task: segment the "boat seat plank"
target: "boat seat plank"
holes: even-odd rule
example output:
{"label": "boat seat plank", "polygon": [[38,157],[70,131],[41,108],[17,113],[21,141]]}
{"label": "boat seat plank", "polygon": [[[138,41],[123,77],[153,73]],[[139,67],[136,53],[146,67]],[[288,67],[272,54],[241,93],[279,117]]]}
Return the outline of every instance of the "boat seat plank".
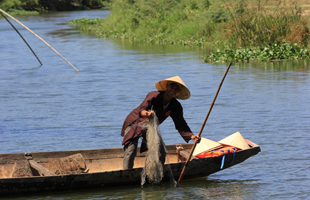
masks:
{"label": "boat seat plank", "polygon": [[[182,160],[185,160],[183,159],[187,160],[189,158],[190,154],[190,153],[184,150],[179,150],[179,154],[181,158],[182,157],[181,161]],[[192,159],[196,159],[195,155],[194,157],[193,155],[191,158],[192,161]]]}
{"label": "boat seat plank", "polygon": [[30,166],[38,171],[40,175],[45,176],[54,176],[57,174],[55,174],[46,168],[39,164],[35,161],[33,160],[29,160],[29,162]]}

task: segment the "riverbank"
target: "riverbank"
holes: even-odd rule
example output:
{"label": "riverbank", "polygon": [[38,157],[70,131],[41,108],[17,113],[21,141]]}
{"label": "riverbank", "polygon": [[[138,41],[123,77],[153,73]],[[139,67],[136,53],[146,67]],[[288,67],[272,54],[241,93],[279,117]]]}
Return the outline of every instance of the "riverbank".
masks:
{"label": "riverbank", "polygon": [[43,1],[37,0],[0,0],[0,8],[5,11],[14,16],[21,15],[34,15],[51,11],[68,11],[79,10],[100,9],[110,9],[111,0],[65,0],[67,1],[59,0],[47,0]]}
{"label": "riverbank", "polygon": [[[99,37],[110,37],[124,39],[139,43],[173,44],[190,45],[208,47],[216,51],[235,50],[231,55],[236,54],[236,50],[241,48],[245,50],[248,48],[264,48],[269,45],[278,44],[288,44],[304,48],[309,48],[310,35],[308,11],[302,10],[309,8],[305,1],[299,1],[298,4],[293,1],[287,1],[283,3],[280,1],[269,1],[264,4],[259,1],[232,1],[234,0],[218,1],[213,0],[205,1],[193,1],[189,0],[171,1],[158,1],[152,0],[145,2],[141,0],[131,1],[120,0],[112,3],[112,13],[105,19],[89,19],[85,18],[74,20],[68,23],[75,25],[80,31],[94,34]],[[308,57],[309,53],[305,53],[303,57]],[[213,55],[213,61],[219,61]],[[290,58],[297,57],[293,54]],[[207,57],[206,61],[212,59]],[[259,55],[256,59],[262,58]],[[270,59],[279,59],[271,57]],[[233,59],[237,61],[239,58]]]}
{"label": "riverbank", "polygon": [[123,0],[116,1],[88,0],[71,0],[67,1],[53,0],[44,1],[26,0],[22,2],[18,0],[1,0],[0,7],[4,7],[13,15],[37,14],[51,10],[80,10],[93,8],[112,9],[111,15],[104,19],[97,18],[93,19],[83,18],[70,21],[78,30],[101,37],[117,38],[137,43],[145,43],[166,44],[208,47],[212,52],[208,55],[201,58],[206,62],[219,62],[261,60],[301,59],[310,57],[309,49],[310,43],[310,5],[303,0],[297,2],[290,0],[283,2],[279,0],[271,0],[266,3],[255,0],[223,0],[219,1],[211,0],[203,1],[181,0],[177,1],[155,0],[144,1],[140,0],[133,1]]}

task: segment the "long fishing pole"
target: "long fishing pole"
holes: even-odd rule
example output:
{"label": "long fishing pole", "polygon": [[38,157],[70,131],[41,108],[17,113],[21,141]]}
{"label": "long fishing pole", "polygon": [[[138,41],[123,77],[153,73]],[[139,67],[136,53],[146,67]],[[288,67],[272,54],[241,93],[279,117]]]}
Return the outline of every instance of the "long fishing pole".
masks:
{"label": "long fishing pole", "polygon": [[56,53],[61,57],[73,68],[78,72],[79,72],[72,64],[59,53],[45,41],[31,30],[23,24],[13,17],[1,9],[0,8],[0,12],[4,13],[5,14],[12,19],[18,23],[33,34],[37,37],[42,41]]}
{"label": "long fishing pole", "polygon": [[[200,138],[203,129],[210,114],[213,107],[215,101],[221,88],[221,87],[228,72],[232,63],[233,62],[230,62],[223,77],[221,82],[215,95],[213,100],[211,104],[208,112],[206,116],[199,132],[198,135]],[[183,177],[183,175],[185,171],[187,165],[191,158],[197,143],[194,143],[194,144],[192,148],[189,156],[185,164],[178,180],[178,183],[180,183]]]}
{"label": "long fishing pole", "polygon": [[20,33],[15,27],[7,18],[2,12],[0,12],[1,14],[6,20],[15,30],[23,40],[32,52],[37,59],[42,66],[42,64],[41,62],[35,53],[27,42]]}

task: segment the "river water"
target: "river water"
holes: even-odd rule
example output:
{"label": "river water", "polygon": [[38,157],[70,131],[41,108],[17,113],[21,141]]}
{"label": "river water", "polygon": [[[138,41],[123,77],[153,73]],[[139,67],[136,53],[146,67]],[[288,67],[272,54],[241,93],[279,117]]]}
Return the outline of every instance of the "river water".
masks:
{"label": "river water", "polygon": [[[123,121],[132,109],[139,105],[149,91],[155,90],[155,83],[159,80],[179,75],[191,91],[191,98],[181,102],[184,110],[184,117],[194,133],[198,133],[207,112],[227,66],[226,64],[206,64],[198,58],[205,53],[203,49],[190,47],[140,44],[133,44],[125,41],[100,38],[78,32],[65,23],[70,20],[85,17],[94,18],[107,16],[109,11],[95,10],[90,11],[65,12],[51,13],[38,16],[21,16],[16,18],[46,41],[78,69],[79,73],[41,41],[14,21],[10,19],[36,53],[43,65],[41,66],[29,49],[12,27],[2,17],[0,20],[0,153],[8,153],[88,149],[121,147],[122,138],[120,132]],[[185,180],[175,188],[168,184],[144,187],[134,186],[94,190],[52,193],[19,197],[16,199],[307,199],[310,195],[310,138],[310,59],[301,61],[233,63],[224,83],[202,134],[203,137],[218,141],[231,134],[238,131],[246,138],[260,145],[262,152],[240,164],[210,176],[192,180]],[[172,119],[168,119],[159,127],[166,144],[185,143],[173,126]]]}

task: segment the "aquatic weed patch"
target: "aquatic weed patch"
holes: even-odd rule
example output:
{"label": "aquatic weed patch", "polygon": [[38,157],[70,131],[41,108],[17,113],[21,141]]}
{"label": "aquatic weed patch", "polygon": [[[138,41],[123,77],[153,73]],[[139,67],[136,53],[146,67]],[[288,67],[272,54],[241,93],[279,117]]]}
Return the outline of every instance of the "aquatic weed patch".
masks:
{"label": "aquatic weed patch", "polygon": [[88,17],[86,18],[76,19],[69,22],[67,23],[70,24],[75,25],[79,30],[85,32],[89,32],[93,34],[98,34],[92,30],[92,27],[97,24],[99,24],[104,20],[100,18],[90,19]]}
{"label": "aquatic weed patch", "polygon": [[257,60],[262,61],[274,60],[295,59],[302,59],[310,57],[310,52],[308,49],[300,47],[296,44],[291,44],[287,43],[283,44],[277,43],[275,44],[269,45],[265,47],[243,48],[239,48],[236,50],[228,49],[222,50],[218,50],[214,52],[210,53],[210,55],[201,58],[206,62],[227,62],[232,61],[236,62],[251,61]]}
{"label": "aquatic weed patch", "polygon": [[75,19],[67,23],[69,24],[80,25],[90,24],[94,25],[92,24],[97,24],[103,21],[104,20],[100,18],[90,19],[87,17],[85,18]]}

